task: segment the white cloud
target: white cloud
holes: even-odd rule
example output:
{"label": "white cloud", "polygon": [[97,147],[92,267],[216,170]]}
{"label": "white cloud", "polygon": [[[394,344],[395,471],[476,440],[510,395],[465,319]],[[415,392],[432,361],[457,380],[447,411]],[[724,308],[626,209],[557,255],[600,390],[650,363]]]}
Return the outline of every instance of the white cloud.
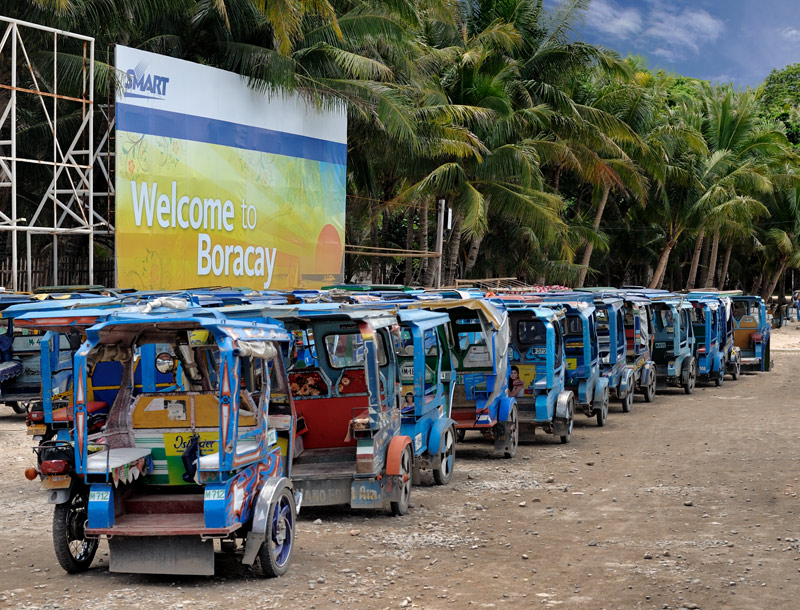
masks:
{"label": "white cloud", "polygon": [[793,27],[786,27],[780,31],[780,36],[784,39],[791,43],[796,43],[800,42],[800,30]]}
{"label": "white cloud", "polygon": [[[655,47],[650,53],[671,62],[679,60],[689,55],[696,55],[705,44],[719,40],[725,29],[724,22],[703,9],[676,5],[685,3],[672,0],[592,0],[585,15],[585,22],[588,27],[612,39],[628,39],[644,47]],[[800,30],[788,27],[780,32],[783,37],[800,43]]]}
{"label": "white cloud", "polygon": [[696,54],[700,49],[700,44],[717,40],[724,30],[724,23],[704,10],[685,8],[679,12],[674,12],[662,9],[654,9],[648,16],[649,25],[643,34],[645,38],[649,39],[672,51],[675,56],[681,56],[685,50]]}
{"label": "white cloud", "polygon": [[674,52],[666,48],[662,47],[658,47],[651,51],[652,55],[664,58],[667,62],[672,62],[677,58]]}
{"label": "white cloud", "polygon": [[586,15],[586,24],[592,28],[616,38],[626,38],[637,35],[642,30],[642,19],[638,10],[634,8],[621,8],[611,0],[593,0]]}

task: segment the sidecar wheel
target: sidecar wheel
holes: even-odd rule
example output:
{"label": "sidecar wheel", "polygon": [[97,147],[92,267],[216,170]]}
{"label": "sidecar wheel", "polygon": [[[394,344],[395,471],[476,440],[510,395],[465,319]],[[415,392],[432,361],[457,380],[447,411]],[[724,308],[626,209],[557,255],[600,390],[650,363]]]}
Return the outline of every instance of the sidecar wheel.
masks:
{"label": "sidecar wheel", "polygon": [[399,477],[401,480],[401,496],[399,500],[390,502],[390,508],[393,515],[404,515],[408,510],[410,503],[410,497],[412,485],[412,474],[411,472],[413,459],[410,447],[406,447],[403,451],[400,462],[400,473]]}
{"label": "sidecar wheel", "polygon": [[633,388],[631,388],[627,393],[624,399],[621,400],[622,408],[622,413],[629,413],[631,412],[634,400]]}
{"label": "sidecar wheel", "polygon": [[655,398],[656,394],[657,383],[655,370],[651,370],[647,385],[644,389],[644,400],[649,403],[653,402]]}
{"label": "sidecar wheel", "polygon": [[270,509],[267,525],[266,538],[258,553],[264,577],[277,577],[287,573],[292,554],[295,531],[295,519],[296,515],[294,498],[289,489],[284,488]]}
{"label": "sidecar wheel", "polygon": [[84,526],[88,518],[88,498],[83,494],[75,494],[66,503],[55,505],[53,520],[53,540],[55,554],[59,564],[65,571],[72,574],[86,571],[90,567],[99,545],[99,539],[85,539]]}
{"label": "sidecar wheel", "polygon": [[519,428],[517,410],[516,404],[514,404],[509,415],[509,419],[505,422],[506,432],[510,434],[511,444],[508,450],[504,452],[504,457],[508,459],[514,458],[516,454],[519,440]]}
{"label": "sidecar wheel", "polygon": [[24,402],[14,402],[10,404],[10,405],[15,413],[19,414],[23,414],[27,413],[28,403]]}
{"label": "sidecar wheel", "polygon": [[445,432],[440,444],[440,454],[441,464],[438,469],[433,469],[433,476],[434,480],[437,485],[445,485],[449,483],[452,477],[455,455],[455,440],[454,429],[451,425]]}
{"label": "sidecar wheel", "polygon": [[738,358],[737,358],[734,363],[732,373],[731,371],[731,376],[734,381],[739,379],[741,372],[741,364]]}
{"label": "sidecar wheel", "polygon": [[696,362],[694,358],[688,358],[686,362],[689,365],[685,367],[688,369],[687,374],[687,379],[683,386],[685,394],[689,395],[693,393],[696,385],[697,369]]}

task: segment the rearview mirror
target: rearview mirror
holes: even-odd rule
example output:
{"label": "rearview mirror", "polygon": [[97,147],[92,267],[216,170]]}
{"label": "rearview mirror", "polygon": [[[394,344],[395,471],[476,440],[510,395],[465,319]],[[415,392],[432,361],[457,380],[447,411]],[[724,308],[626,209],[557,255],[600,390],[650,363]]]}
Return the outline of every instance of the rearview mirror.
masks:
{"label": "rearview mirror", "polygon": [[163,373],[167,373],[173,371],[175,367],[174,357],[170,354],[166,352],[162,352],[156,356],[155,366],[158,372]]}

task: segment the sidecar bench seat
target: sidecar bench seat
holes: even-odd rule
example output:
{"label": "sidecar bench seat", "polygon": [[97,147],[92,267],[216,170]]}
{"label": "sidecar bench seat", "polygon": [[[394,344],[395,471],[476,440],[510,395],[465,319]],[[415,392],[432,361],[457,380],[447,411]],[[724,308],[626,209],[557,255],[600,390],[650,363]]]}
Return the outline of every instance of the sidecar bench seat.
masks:
{"label": "sidecar bench seat", "polygon": [[23,372],[23,366],[21,362],[17,361],[9,361],[0,363],[0,382],[2,382],[18,376]]}
{"label": "sidecar bench seat", "polygon": [[[200,457],[198,461],[198,466],[200,470],[218,470],[220,466],[220,452],[214,452]],[[254,451],[258,448],[258,443],[255,441],[244,441],[240,440],[237,444],[237,454],[245,454],[249,452]]]}
{"label": "sidecar bench seat", "polygon": [[[52,422],[66,422],[68,418],[70,422],[74,420],[73,406],[71,405],[67,407],[62,407],[58,409],[54,409],[52,412]],[[102,401],[87,401],[87,413],[92,414],[103,410],[108,407],[107,403]]]}
{"label": "sidecar bench seat", "polygon": [[91,474],[105,474],[123,466],[136,466],[138,461],[150,457],[150,449],[143,447],[131,447],[127,448],[113,448],[94,453],[89,455],[87,461],[87,472]]}

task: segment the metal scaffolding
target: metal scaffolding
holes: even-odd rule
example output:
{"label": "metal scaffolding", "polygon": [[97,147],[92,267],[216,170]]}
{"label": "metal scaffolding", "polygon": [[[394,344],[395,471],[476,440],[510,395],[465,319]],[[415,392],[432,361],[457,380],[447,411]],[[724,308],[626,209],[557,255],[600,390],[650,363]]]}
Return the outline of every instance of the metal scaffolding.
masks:
{"label": "metal scaffolding", "polygon": [[[19,275],[18,236],[24,233],[26,240],[26,258],[25,289],[33,289],[32,258],[37,257],[33,237],[37,235],[52,235],[53,284],[59,283],[59,237],[88,235],[88,283],[94,283],[94,241],[97,234],[113,234],[114,230],[110,220],[113,197],[111,171],[113,160],[110,145],[113,123],[109,110],[113,104],[96,109],[94,91],[94,67],[95,47],[94,38],[0,16],[0,28],[5,27],[0,44],[0,62],[10,65],[10,83],[0,82],[0,90],[8,91],[8,101],[0,114],[0,192],[10,188],[10,198],[0,208],[0,231],[11,232],[12,289],[17,290],[24,288]],[[19,100],[24,95],[38,99],[50,139],[37,147],[37,157],[18,155],[18,136]],[[20,169],[25,170],[26,164],[35,164],[53,173],[49,185],[37,204],[31,205],[30,196],[25,198],[32,213],[28,218],[19,216],[19,187]],[[82,57],[80,95],[65,95],[59,92],[59,60],[59,41],[63,47],[70,46],[73,57]],[[52,36],[52,46],[43,53],[41,48],[28,50],[24,40],[31,37],[31,29]],[[95,210],[95,163],[101,171],[98,180],[108,185],[97,195],[108,199],[106,209]],[[39,61],[52,61],[52,82],[44,82],[46,70],[38,70],[32,61],[32,50]],[[106,127],[99,141],[95,142],[95,120],[103,121]],[[79,112],[79,125],[59,119]]]}

